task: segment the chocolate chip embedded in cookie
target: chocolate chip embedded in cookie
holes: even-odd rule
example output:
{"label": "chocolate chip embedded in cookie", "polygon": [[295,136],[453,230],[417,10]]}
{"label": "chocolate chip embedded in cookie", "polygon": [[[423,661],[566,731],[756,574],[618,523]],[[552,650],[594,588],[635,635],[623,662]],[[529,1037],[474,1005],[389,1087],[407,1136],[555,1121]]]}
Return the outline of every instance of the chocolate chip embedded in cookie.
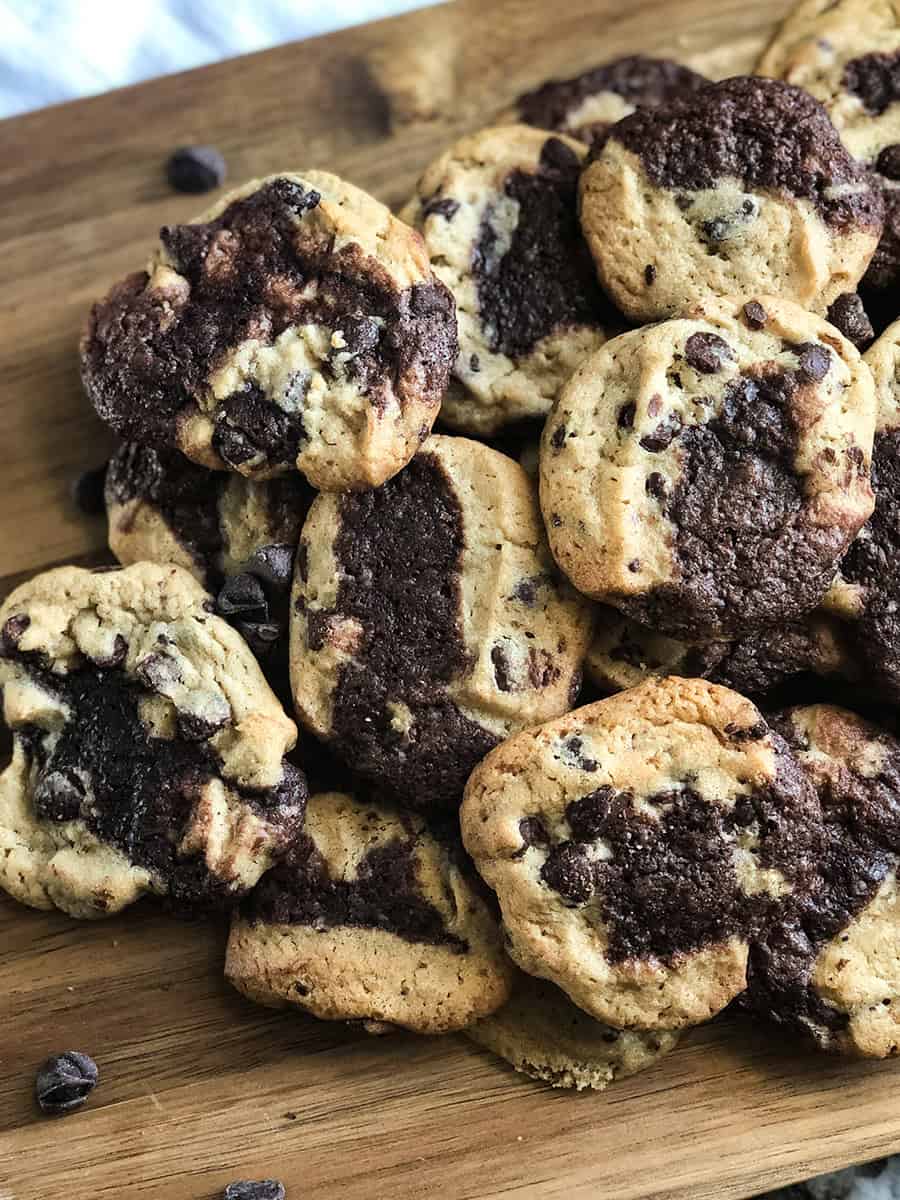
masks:
{"label": "chocolate chip embedded in cookie", "polygon": [[511,731],[560,715],[572,705],[591,631],[590,606],[558,578],[543,532],[534,487],[518,463],[469,439],[434,436],[397,478],[373,492],[318,497],[304,526],[297,558],[291,633],[291,665],[295,704],[301,721],[358,772],[418,808],[456,807],[472,766]]}
{"label": "chocolate chip embedded in cookie", "polygon": [[896,951],[900,904],[897,870],[900,859],[900,742],[851,712],[824,704],[790,710],[774,723],[794,749],[800,765],[818,791],[825,819],[826,843],[819,865],[823,886],[814,896],[800,895],[787,921],[770,929],[751,950],[747,1001],[755,1011],[810,1034],[821,1048],[880,1058],[900,1054],[900,964]]}
{"label": "chocolate chip embedded in cookie", "polygon": [[641,322],[683,313],[705,297],[769,291],[821,313],[842,293],[855,290],[877,246],[883,224],[883,198],[866,170],[849,155],[821,105],[802,90],[774,80],[738,77],[711,86],[676,104],[638,111],[615,125],[582,174],[580,185],[581,222],[603,286],[623,312]]}
{"label": "chocolate chip embedded in cookie", "polygon": [[764,296],[749,300],[710,301],[691,316],[622,334],[588,359],[562,390],[544,429],[541,450],[541,504],[554,557],[579,590],[617,608],[639,622],[686,641],[726,640],[797,619],[817,605],[834,577],[840,558],[873,509],[869,464],[874,413],[873,381],[857,351],[829,324],[788,302]]}
{"label": "chocolate chip embedded in cookie", "polygon": [[512,957],[525,971],[556,983],[583,1010],[616,1028],[675,1029],[709,1019],[744,989],[748,948],[753,936],[777,918],[785,897],[810,887],[822,835],[820,812],[813,789],[780,738],[772,734],[756,707],[738,694],[703,681],[669,678],[644,684],[517,735],[492,752],[470,777],[461,811],[463,841],[481,875],[497,894]]}
{"label": "chocolate chip embedded in cookie", "polygon": [[798,621],[728,641],[701,643],[683,642],[654,631],[605,606],[598,606],[595,636],[585,660],[585,675],[604,693],[617,692],[639,684],[648,678],[672,674],[704,678],[761,699],[785,681],[806,673],[856,683],[860,671],[842,622],[820,607]]}
{"label": "chocolate chip embedded in cookie", "polygon": [[457,142],[426,170],[402,216],[422,232],[435,273],[449,287],[456,301],[460,344],[451,384],[441,410],[441,421],[460,431],[486,435],[523,418],[546,415],[557,389],[586,353],[604,343],[608,326],[621,320],[599,288],[577,218],[576,190],[585,148],[576,141],[519,125],[486,129]]}
{"label": "chocolate chip embedded in cookie", "polygon": [[560,989],[544,980],[517,971],[511,997],[498,1011],[467,1029],[466,1034],[471,1040],[506,1060],[518,1071],[557,1088],[605,1090],[609,1085],[653,1066],[678,1043],[678,1034],[671,1031],[646,1032],[614,1029],[595,1020],[572,1003]]}
{"label": "chocolate chip embedded in cookie", "polygon": [[456,325],[453,299],[432,271],[420,239],[369,195],[326,172],[273,175],[230,193],[193,223],[165,227],[149,271],[127,277],[94,307],[82,343],[82,372],[86,390],[100,416],[125,438],[160,448],[177,448],[198,464],[259,479],[299,470],[319,489],[377,486],[404,466],[434,422],[456,352]]}
{"label": "chocolate chip embedded in cookie", "polygon": [[194,464],[178,452],[157,450],[127,442],[113,456],[106,475],[106,502],[109,524],[109,547],[118,560],[125,565],[142,561],[180,564],[207,586],[217,587],[226,575],[237,573],[259,548],[274,544],[295,545],[314,493],[299,474],[258,482],[230,472],[214,472]]}
{"label": "chocolate chip embedded in cookie", "polygon": [[50,571],[15,589],[0,609],[0,683],[3,687],[4,717],[14,736],[13,759],[0,778],[0,886],[16,899],[39,908],[58,907],[76,917],[98,917],[118,911],[145,893],[156,893],[187,912],[234,902],[286,850],[301,829],[306,796],[305,777],[283,757],[295,742],[296,730],[269,689],[252,654],[228,624],[211,614],[209,595],[180,567],[144,563],[118,570],[96,572],[70,567]]}
{"label": "chocolate chip embedded in cookie", "polygon": [[561,132],[589,143],[613,124],[639,108],[656,107],[698,91],[711,81],[673,60],[636,55],[613,60],[565,80],[551,80],[519,97],[516,103],[518,117],[524,124]]}
{"label": "chocolate chip embedded in cookie", "polygon": [[248,998],[273,1007],[296,1005],[321,1018],[403,1027],[421,1033],[443,1033],[461,1029],[498,1008],[508,998],[513,969],[504,955],[499,927],[482,893],[468,876],[460,850],[430,832],[420,817],[402,814],[362,796],[328,793],[311,796],[304,831],[286,861],[266,874],[235,916],[227,952],[226,977]]}

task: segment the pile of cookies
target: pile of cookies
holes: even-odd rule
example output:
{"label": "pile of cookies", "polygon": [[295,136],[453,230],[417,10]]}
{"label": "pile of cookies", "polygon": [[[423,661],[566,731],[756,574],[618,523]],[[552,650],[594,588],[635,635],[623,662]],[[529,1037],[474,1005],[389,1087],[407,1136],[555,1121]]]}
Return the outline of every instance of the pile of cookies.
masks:
{"label": "pile of cookies", "polygon": [[900,88],[900,14],[887,0],[803,0],[750,76],[714,83],[673,62],[631,57],[538,89],[429,165],[399,217],[353,185],[321,171],[283,172],[234,190],[193,222],[164,228],[149,263],[93,306],[80,349],[86,396],[123,442],[105,474],[109,543],[119,568],[57,568],[19,587],[0,609],[0,684],[15,749],[0,782],[0,886],[24,903],[89,919],[116,912],[148,892],[182,913],[232,912],[226,976],[248,998],[382,1031],[465,1032],[521,1070],[559,1086],[596,1088],[653,1064],[684,1032],[732,1005],[802,1032],[822,1048],[882,1058],[900,1049],[900,743],[892,732],[900,699]]}

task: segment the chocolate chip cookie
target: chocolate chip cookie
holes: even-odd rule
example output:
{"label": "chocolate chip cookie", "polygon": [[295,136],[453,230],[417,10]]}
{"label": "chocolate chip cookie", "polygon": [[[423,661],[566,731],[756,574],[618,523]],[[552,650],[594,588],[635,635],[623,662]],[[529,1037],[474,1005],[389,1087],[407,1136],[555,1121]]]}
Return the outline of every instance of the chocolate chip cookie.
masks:
{"label": "chocolate chip cookie", "polygon": [[145,563],[121,569],[58,568],[16,588],[0,609],[0,669],[5,721],[13,733],[13,759],[0,778],[0,886],[17,900],[38,908],[58,907],[76,917],[100,917],[120,910],[146,892],[166,896],[174,906],[190,912],[235,901],[287,849],[302,827],[307,788],[302,772],[284,759],[297,733],[268,687],[251,652],[227,623],[210,613],[210,597],[183,568]]}
{"label": "chocolate chip cookie", "polygon": [[711,81],[673,60],[636,55],[616,59],[564,80],[550,80],[539,87],[520,96],[516,102],[517,117],[522,123],[546,130],[555,130],[590,144],[594,138],[605,133],[609,127],[637,109],[657,107],[698,91]]}
{"label": "chocolate chip cookie", "polygon": [[585,169],[580,180],[581,222],[604,288],[627,316],[642,322],[683,313],[710,295],[747,295],[766,290],[823,314],[840,293],[854,292],[871,259],[882,233],[884,208],[880,190],[848,152],[822,106],[803,90],[775,80],[739,77],[710,86],[675,104],[637,111],[614,126]]}
{"label": "chocolate chip cookie", "polygon": [[509,739],[476,768],[467,786],[460,819],[464,843],[481,875],[497,894],[512,957],[525,971],[558,984],[578,1006],[616,1028],[675,1029],[709,1019],[744,989],[748,946],[759,930],[777,920],[784,897],[810,887],[822,838],[821,814],[813,789],[782,740],[771,732],[756,707],[738,694],[704,681],[672,677],[648,682]]}
{"label": "chocolate chip cookie", "polygon": [[402,216],[422,233],[435,274],[448,286],[456,301],[460,347],[440,416],[449,427],[485,436],[519,419],[546,415],[559,386],[586,354],[604,342],[609,324],[619,319],[598,286],[576,213],[576,188],[585,148],[578,142],[520,125],[485,129],[456,143],[426,170]]}
{"label": "chocolate chip cookie", "polygon": [[646,1032],[614,1029],[595,1020],[572,1003],[561,990],[548,982],[517,971],[511,997],[498,1011],[467,1029],[466,1034],[471,1040],[509,1062],[516,1070],[558,1088],[605,1090],[612,1083],[651,1067],[677,1044],[678,1034],[672,1031]]}
{"label": "chocolate chip cookie", "polygon": [[890,293],[900,282],[900,6],[893,0],[803,0],[787,18],[759,63],[758,70],[804,88],[823,104],[847,149],[859,162],[872,169],[883,190],[885,203],[885,227],[879,246],[862,282],[863,291],[879,306],[889,306],[891,319],[897,315],[898,305]]}
{"label": "chocolate chip cookie", "polygon": [[559,579],[547,546],[533,485],[519,465],[493,449],[467,439],[433,435],[402,473],[380,489],[364,493],[318,496],[304,526],[297,558],[291,632],[291,661],[295,706],[302,722],[351,767],[411,805],[425,809],[457,806],[468,774],[478,760],[509,733],[567,712],[579,687],[581,662],[592,632],[590,606]]}
{"label": "chocolate chip cookie", "polygon": [[228,946],[225,976],[249,999],[274,1007],[296,1005],[323,1019],[365,1022],[373,1031],[385,1032],[385,1024],[432,1035],[462,1029],[501,1006],[509,995],[513,969],[504,954],[498,925],[485,897],[469,877],[459,848],[430,832],[421,818],[391,809],[362,796],[328,792],[310,797],[304,832],[285,861],[266,874],[235,916]]}
{"label": "chocolate chip cookie", "polygon": [[825,821],[826,843],[819,865],[823,887],[811,896],[801,895],[787,921],[771,928],[751,950],[747,1001],[755,1011],[810,1035],[821,1048],[880,1058],[900,1053],[900,961],[897,954],[897,934],[900,911],[897,865],[900,858],[900,742],[851,712],[826,704],[790,710],[774,723],[794,750],[800,765],[819,793]]}
{"label": "chocolate chip cookie", "polygon": [[330,174],[312,171],[269,176],[233,191],[193,223],[165,227],[148,271],[126,277],[93,309],[82,342],[82,373],[86,390],[99,415],[124,438],[159,448],[177,448],[198,464],[261,479],[299,469],[317,489],[375,487],[398,471],[415,451],[435,420],[456,352],[456,321],[452,296],[432,272],[421,240],[369,195]]}
{"label": "chocolate chip cookie", "polygon": [[106,476],[105,495],[109,526],[109,547],[122,565],[145,561],[180,564],[207,586],[216,589],[227,575],[236,574],[260,547],[275,544],[295,546],[314,493],[299,473],[256,482],[233,472],[212,472],[191,462],[177,451],[164,451],[125,442],[111,459]]}
{"label": "chocolate chip cookie", "polygon": [[638,329],[617,337],[586,361],[563,389],[544,429],[541,450],[541,503],[554,557],[578,589],[656,630],[686,641],[727,640],[800,618],[820,602],[847,547],[873,509],[869,472],[875,391],[870,371],[854,348],[830,325],[789,302],[765,296],[754,299],[709,301],[689,317]]}

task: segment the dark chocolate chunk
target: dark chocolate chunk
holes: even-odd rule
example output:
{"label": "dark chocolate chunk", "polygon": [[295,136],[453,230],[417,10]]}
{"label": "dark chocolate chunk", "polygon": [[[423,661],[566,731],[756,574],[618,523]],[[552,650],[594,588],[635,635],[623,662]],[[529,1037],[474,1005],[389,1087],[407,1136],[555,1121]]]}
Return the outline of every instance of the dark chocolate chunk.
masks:
{"label": "dark chocolate chunk", "polygon": [[900,181],[900,144],[894,143],[882,149],[876,161],[876,171],[885,178],[894,182]]}
{"label": "dark chocolate chunk", "polygon": [[583,845],[575,842],[563,842],[551,850],[541,869],[541,877],[544,883],[558,893],[569,905],[582,905],[592,898],[595,887],[594,868]]}
{"label": "dark chocolate chunk", "polygon": [[428,217],[434,215],[438,215],[442,217],[447,221],[451,221],[458,211],[460,207],[460,203],[451,197],[437,197],[430,200],[424,204],[422,212],[424,217]]}
{"label": "dark chocolate chunk", "polygon": [[872,53],[852,60],[845,67],[843,82],[850,92],[859,97],[867,111],[874,116],[880,116],[889,105],[900,100],[900,51]]}
{"label": "dark chocolate chunk", "polygon": [[664,477],[658,472],[651,472],[648,476],[645,483],[645,490],[647,494],[652,496],[658,500],[664,499],[666,492],[666,485]]}
{"label": "dark chocolate chunk", "polygon": [[279,591],[290,590],[294,560],[294,548],[291,544],[275,543],[259,547],[243,565],[243,572],[255,577],[270,587]]}
{"label": "dark chocolate chunk", "polygon": [[502,645],[496,644],[491,649],[491,661],[493,666],[495,683],[499,690],[507,693],[514,690],[514,683],[510,671],[510,665],[505,651]]}
{"label": "dark chocolate chunk", "polygon": [[656,280],[657,274],[657,268],[652,264],[646,264],[644,271],[644,279],[647,286],[652,286]]}
{"label": "dark chocolate chunk", "polygon": [[900,188],[884,187],[883,192],[885,211],[885,219],[881,238],[860,285],[860,292],[870,313],[880,318],[877,322],[880,329],[896,319],[898,309],[894,297],[894,290],[900,282]]}
{"label": "dark chocolate chunk", "polygon": [[640,446],[650,452],[656,453],[667,449],[675,437],[679,435],[682,428],[681,416],[673,412],[650,433],[640,439]]}
{"label": "dark chocolate chunk", "polygon": [[64,1115],[82,1106],[98,1082],[99,1075],[97,1064],[89,1056],[77,1051],[67,1051],[47,1059],[38,1071],[35,1086],[35,1094],[37,1102],[43,1112],[50,1115]]}
{"label": "dark chocolate chunk", "polygon": [[555,429],[550,439],[550,445],[555,450],[560,450],[564,444],[567,432],[565,424],[560,424]]}
{"label": "dark chocolate chunk", "polygon": [[256,574],[242,573],[228,577],[216,596],[216,613],[229,619],[236,616],[247,622],[268,622],[268,604],[263,586]]}
{"label": "dark chocolate chunk", "polygon": [[39,819],[55,822],[64,822],[77,819],[80,815],[85,796],[85,785],[73,769],[57,770],[45,771],[40,777],[33,793],[33,802],[35,814]]}
{"label": "dark chocolate chunk", "polygon": [[167,161],[166,174],[171,187],[177,191],[188,193],[203,193],[217,188],[224,182],[226,175],[226,165],[223,156],[214,146],[184,146],[175,150]]}
{"label": "dark chocolate chunk", "polygon": [[757,301],[753,300],[744,304],[743,311],[746,322],[751,329],[760,330],[764,328],[768,320],[768,314],[763,306]]}
{"label": "dark chocolate chunk", "polygon": [[519,823],[519,831],[523,844],[523,851],[531,846],[543,846],[549,844],[549,836],[541,819],[537,817],[527,817],[521,819]]}
{"label": "dark chocolate chunk", "polygon": [[828,373],[831,363],[831,354],[828,348],[816,343],[807,343],[795,347],[801,373],[809,380],[820,382]]}
{"label": "dark chocolate chunk", "polygon": [[18,646],[20,639],[31,623],[30,618],[25,614],[15,614],[6,620],[0,632],[0,649],[4,656],[11,656]]}
{"label": "dark chocolate chunk", "polygon": [[707,374],[719,373],[726,361],[733,361],[735,355],[728,343],[718,335],[706,332],[697,332],[689,336],[685,344],[685,358],[688,364],[700,373]]}
{"label": "dark chocolate chunk", "polygon": [[108,463],[104,463],[100,466],[86,471],[79,475],[72,485],[72,496],[77,507],[85,516],[100,516],[106,513],[105,494],[105,485]]}
{"label": "dark chocolate chunk", "polygon": [[828,310],[828,319],[858,350],[865,351],[874,339],[875,333],[860,296],[856,293],[843,293],[831,305]]}
{"label": "dark chocolate chunk", "polygon": [[617,416],[617,424],[620,429],[628,429],[633,428],[636,411],[636,404],[633,402],[628,402],[619,409]]}
{"label": "dark chocolate chunk", "polygon": [[269,1179],[260,1181],[237,1181],[228,1185],[223,1194],[223,1200],[285,1200],[286,1193],[283,1184],[276,1180]]}

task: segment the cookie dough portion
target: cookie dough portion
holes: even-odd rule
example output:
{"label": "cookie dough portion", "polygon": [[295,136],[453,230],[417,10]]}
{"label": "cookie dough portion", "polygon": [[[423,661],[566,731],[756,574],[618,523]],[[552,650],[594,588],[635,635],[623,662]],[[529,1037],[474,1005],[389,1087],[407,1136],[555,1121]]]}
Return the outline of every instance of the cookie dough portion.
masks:
{"label": "cookie dough portion", "polygon": [[420,817],[402,814],[362,796],[328,792],[310,797],[305,830],[286,860],[267,874],[235,916],[227,951],[226,978],[249,999],[274,1007],[296,1005],[323,1019],[366,1022],[382,1032],[384,1023],[431,1035],[462,1029],[500,1007],[509,995],[513,969],[504,954],[498,925],[483,896],[468,878],[459,849],[431,834]]}
{"label": "cookie dough portion", "polygon": [[781,739],[772,734],[756,707],[738,694],[704,681],[670,677],[651,681],[509,739],[476,768],[467,786],[460,819],[464,843],[482,877],[497,894],[512,957],[526,972],[557,983],[582,1010],[619,1029],[676,1029],[710,1019],[744,989],[748,946],[759,930],[777,920],[786,897],[811,887],[822,839],[821,815],[814,791]]}
{"label": "cookie dough portion", "polygon": [[689,643],[670,638],[629,619],[614,610],[601,606],[597,615],[595,636],[585,660],[585,674],[602,691],[612,693],[635,686],[649,677],[661,677],[669,674],[706,678],[747,695],[761,697],[786,680],[805,673],[856,683],[860,675],[842,622],[820,608],[803,619],[776,629],[764,630],[731,642]]}
{"label": "cookie dough portion", "polygon": [[757,1012],[810,1035],[821,1048],[877,1058],[893,1056],[900,1052],[900,962],[897,951],[900,904],[897,865],[900,854],[900,741],[852,713],[826,704],[792,709],[776,721],[819,794],[826,826],[826,847],[819,864],[824,886],[815,896],[800,898],[786,923],[772,928],[751,951],[748,1002]]}
{"label": "cookie dough portion", "polygon": [[560,989],[545,981],[517,971],[511,997],[502,1008],[465,1031],[470,1039],[504,1059],[518,1071],[557,1088],[605,1090],[612,1083],[650,1068],[677,1045],[678,1034],[671,1031],[645,1032],[614,1029],[595,1020],[572,1003]]}
{"label": "cookie dough portion", "polygon": [[674,105],[638,111],[617,124],[584,170],[580,183],[581,222],[603,286],[623,313],[638,322],[681,314],[708,297],[771,292],[822,314],[841,293],[854,292],[871,259],[882,232],[884,208],[880,190],[846,150],[821,105],[802,90],[774,80],[738,77],[713,85]]}
{"label": "cookie dough portion", "polygon": [[874,389],[870,371],[854,348],[830,324],[786,301],[760,295],[756,299],[709,301],[688,317],[634,330],[614,339],[583,364],[564,388],[545,426],[540,454],[541,504],[555,560],[579,590],[668,635],[688,641],[729,639],[798,619],[820,602],[846,549],[873,509],[869,470],[874,421]]}
{"label": "cookie dough portion", "polygon": [[460,342],[451,384],[441,410],[441,420],[455,430],[486,436],[519,419],[546,415],[558,388],[584,356],[604,343],[607,329],[618,318],[597,284],[591,260],[579,226],[576,208],[577,181],[586,149],[580,143],[520,125],[485,129],[456,143],[425,171],[403,216],[422,233],[433,270],[455,296]]}
{"label": "cookie dough portion", "polygon": [[178,563],[208,587],[217,588],[224,578],[237,572],[262,547],[273,544],[296,545],[304,519],[315,493],[298,474],[258,482],[230,472],[212,472],[191,462],[178,452],[163,451],[126,442],[111,459],[105,480],[110,549],[123,566],[142,561]]}
{"label": "cookie dough portion", "polygon": [[398,471],[413,454],[436,417],[456,351],[456,323],[452,297],[432,272],[421,240],[372,197],[332,175],[311,171],[269,176],[230,193],[193,223],[165,227],[148,271],[127,277],[93,308],[82,342],[82,373],[87,392],[97,411],[122,437],[160,448],[177,448],[198,464],[261,479],[299,469],[317,489],[375,487]]}
{"label": "cookie dough portion", "polygon": [[594,138],[604,134],[610,126],[640,108],[653,108],[692,94],[708,84],[709,80],[675,61],[638,55],[615,59],[566,80],[551,80],[519,97],[516,104],[518,118],[523,124],[561,132],[590,144]]}
{"label": "cookie dough portion", "polygon": [[877,416],[872,463],[872,483],[875,490],[875,508],[872,516],[842,559],[839,575],[826,600],[829,609],[848,622],[853,654],[858,658],[863,676],[894,701],[900,701],[900,544],[900,320],[891,325],[863,357],[874,379],[877,401]]}
{"label": "cookie dough portion", "polygon": [[885,227],[879,246],[861,284],[869,299],[891,305],[895,317],[898,309],[889,293],[900,281],[900,5],[893,0],[839,0],[838,4],[815,0],[799,4],[787,19],[759,63],[760,73],[775,76],[808,90],[823,105],[851,155],[874,172],[884,192],[886,212]]}
{"label": "cookie dough portion", "polygon": [[146,892],[163,895],[188,912],[234,902],[285,851],[302,827],[307,788],[302,772],[283,757],[296,741],[296,729],[270,691],[250,650],[228,624],[210,613],[208,593],[182,568],[145,563],[97,573],[69,566],[44,573],[14,591],[0,609],[0,669],[5,721],[13,733],[13,759],[0,778],[0,886],[15,898],[36,908],[58,907],[76,917],[98,917],[117,912]]}
{"label": "cookie dough portion", "polygon": [[401,475],[377,491],[338,497],[323,494],[314,502],[302,534],[296,569],[291,634],[291,664],[295,707],[303,724],[326,741],[346,764],[416,808],[457,807],[469,771],[498,741],[517,730],[562,714],[572,706],[591,633],[590,605],[559,578],[546,543],[534,486],[518,463],[483,445],[466,439],[434,435]]}

